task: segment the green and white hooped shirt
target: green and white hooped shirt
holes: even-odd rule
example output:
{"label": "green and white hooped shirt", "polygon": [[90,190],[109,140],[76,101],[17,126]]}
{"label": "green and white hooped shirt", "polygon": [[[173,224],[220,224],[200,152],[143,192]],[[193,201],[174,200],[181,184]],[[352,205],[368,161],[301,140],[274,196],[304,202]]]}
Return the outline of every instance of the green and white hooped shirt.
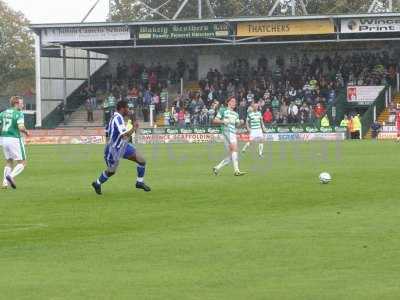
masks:
{"label": "green and white hooped shirt", "polygon": [[223,121],[227,121],[227,125],[222,125],[222,129],[223,133],[227,135],[236,134],[237,132],[236,128],[240,123],[239,116],[236,112],[226,108],[221,108],[218,113],[217,112],[216,118],[221,120]]}
{"label": "green and white hooped shirt", "polygon": [[247,121],[248,121],[249,126],[251,130],[257,130],[261,129],[262,115],[260,111],[256,111],[258,112],[252,112],[248,113]]}

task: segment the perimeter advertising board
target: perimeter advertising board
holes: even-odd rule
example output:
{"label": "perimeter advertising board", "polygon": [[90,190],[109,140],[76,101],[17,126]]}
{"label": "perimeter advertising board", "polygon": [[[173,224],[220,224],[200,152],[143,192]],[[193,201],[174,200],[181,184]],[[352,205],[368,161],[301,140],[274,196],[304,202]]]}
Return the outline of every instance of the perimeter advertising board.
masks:
{"label": "perimeter advertising board", "polygon": [[128,26],[110,26],[104,27],[96,27],[58,28],[43,29],[41,32],[41,39],[43,44],[49,43],[60,42],[73,42],[96,41],[116,41],[129,40],[131,37],[130,30]]}
{"label": "perimeter advertising board", "polygon": [[334,23],[330,20],[291,20],[289,21],[273,21],[251,22],[245,22],[237,24],[237,36],[241,37],[252,36],[285,36],[308,35],[318,35],[331,34],[335,33]]}
{"label": "perimeter advertising board", "polygon": [[391,32],[400,32],[400,17],[388,17],[374,18],[357,18],[347,19],[341,20],[341,33],[371,33],[386,32],[384,33]]}
{"label": "perimeter advertising board", "polygon": [[347,102],[362,105],[369,105],[375,101],[383,90],[384,90],[385,86],[348,86],[347,89]]}
{"label": "perimeter advertising board", "polygon": [[137,30],[136,35],[139,40],[148,40],[187,39],[208,38],[227,37],[229,34],[229,29],[227,23],[205,23],[203,24],[187,24],[153,25],[147,25],[139,26]]}

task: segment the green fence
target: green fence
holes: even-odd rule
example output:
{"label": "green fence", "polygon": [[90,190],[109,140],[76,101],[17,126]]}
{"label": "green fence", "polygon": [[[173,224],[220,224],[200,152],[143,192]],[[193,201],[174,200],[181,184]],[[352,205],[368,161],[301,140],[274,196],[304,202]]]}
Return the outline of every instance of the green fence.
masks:
{"label": "green fence", "polygon": [[59,124],[63,122],[68,115],[77,110],[85,101],[85,97],[84,97],[79,93],[80,91],[80,87],[78,90],[74,92],[71,96],[68,97],[67,102],[67,106],[63,109],[65,110],[61,110],[60,107],[56,107],[51,113],[46,116],[42,122],[42,128],[48,129],[52,129],[57,127]]}
{"label": "green fence", "polygon": [[[346,115],[347,105],[347,92],[345,87],[338,92],[334,107],[335,107],[336,111],[336,117],[334,118],[332,117],[333,124],[337,126],[338,125],[340,124],[341,120],[343,120],[345,113]],[[332,107],[331,105],[329,115],[332,116]]]}
{"label": "green fence", "polygon": [[363,137],[365,137],[369,131],[369,130],[371,126],[374,121],[374,107],[376,107],[376,115],[378,116],[385,108],[385,103],[386,93],[390,87],[386,87],[379,95],[376,100],[372,103],[362,117],[361,122],[362,120],[362,133]]}

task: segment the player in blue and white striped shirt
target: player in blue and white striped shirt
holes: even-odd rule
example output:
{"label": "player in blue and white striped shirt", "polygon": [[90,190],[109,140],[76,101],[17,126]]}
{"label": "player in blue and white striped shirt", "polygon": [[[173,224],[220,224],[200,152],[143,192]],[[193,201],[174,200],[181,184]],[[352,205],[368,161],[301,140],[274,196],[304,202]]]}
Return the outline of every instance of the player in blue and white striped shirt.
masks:
{"label": "player in blue and white striped shirt", "polygon": [[137,163],[137,177],[136,188],[141,189],[147,192],[152,190],[144,182],[144,178],[146,162],[142,155],[139,154],[133,145],[129,143],[129,139],[137,128],[137,126],[133,126],[129,131],[126,127],[124,118],[130,115],[128,104],[126,101],[120,101],[117,105],[117,109],[106,128],[106,134],[107,142],[104,153],[104,158],[108,169],[104,171],[96,181],[91,184],[97,194],[102,195],[101,187],[108,179],[116,173],[120,160],[123,158]]}

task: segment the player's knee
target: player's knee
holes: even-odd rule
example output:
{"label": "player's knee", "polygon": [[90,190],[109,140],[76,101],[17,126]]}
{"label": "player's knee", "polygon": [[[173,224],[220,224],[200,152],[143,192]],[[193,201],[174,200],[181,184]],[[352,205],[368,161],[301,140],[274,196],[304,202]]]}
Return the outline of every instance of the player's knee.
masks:
{"label": "player's knee", "polygon": [[112,177],[114,174],[115,176],[115,172],[111,172],[107,171],[106,173],[107,177]]}
{"label": "player's knee", "polygon": [[144,158],[140,158],[142,159],[136,163],[139,163],[137,164],[143,167],[147,166],[146,165],[146,160]]}
{"label": "player's knee", "polygon": [[25,168],[27,165],[27,161],[17,161],[17,164],[22,164]]}

